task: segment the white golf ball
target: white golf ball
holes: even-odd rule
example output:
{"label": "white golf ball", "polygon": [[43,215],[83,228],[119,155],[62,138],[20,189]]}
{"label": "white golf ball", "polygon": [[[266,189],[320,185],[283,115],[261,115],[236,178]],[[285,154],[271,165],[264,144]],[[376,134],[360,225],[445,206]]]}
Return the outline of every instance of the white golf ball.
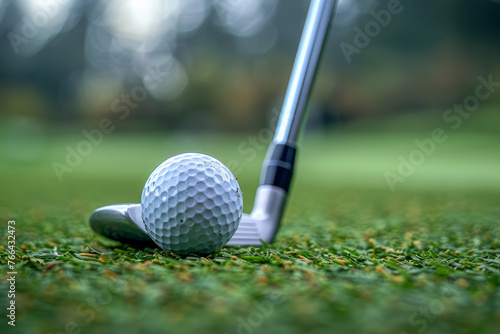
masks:
{"label": "white golf ball", "polygon": [[243,211],[243,204],[241,191],[237,180],[228,168],[218,160],[207,155],[196,153],[185,153],[167,159],[154,170],[146,182],[141,196],[142,215],[148,234],[157,245],[164,249],[169,250],[181,255],[192,253],[205,254],[211,253],[225,245],[233,235],[238,227]]}

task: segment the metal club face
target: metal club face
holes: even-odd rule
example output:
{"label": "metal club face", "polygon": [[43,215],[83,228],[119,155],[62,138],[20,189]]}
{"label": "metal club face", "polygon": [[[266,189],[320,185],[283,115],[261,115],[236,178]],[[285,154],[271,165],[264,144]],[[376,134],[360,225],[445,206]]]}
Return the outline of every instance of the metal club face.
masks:
{"label": "metal club face", "polygon": [[[272,242],[278,230],[283,214],[292,177],[296,150],[296,142],[301,126],[304,122],[309,95],[330,23],[335,11],[338,0],[311,0],[308,13],[285,96],[277,128],[263,164],[260,182],[256,195],[253,209],[250,214],[243,214],[237,230],[227,244],[231,246],[256,245],[262,245],[261,240],[267,243]],[[142,218],[141,204],[118,204],[103,207],[94,211],[90,218],[90,226],[95,232],[108,238],[127,243],[156,247],[156,245],[149,236]]]}

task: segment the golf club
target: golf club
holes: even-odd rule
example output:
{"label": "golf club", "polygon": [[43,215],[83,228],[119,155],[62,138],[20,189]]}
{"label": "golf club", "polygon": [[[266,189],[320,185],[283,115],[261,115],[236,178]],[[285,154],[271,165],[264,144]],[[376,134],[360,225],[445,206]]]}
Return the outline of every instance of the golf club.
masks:
{"label": "golf club", "polygon": [[[332,17],[336,8],[338,0],[312,0],[308,12],[283,104],[274,137],[269,147],[263,165],[259,185],[257,190],[253,209],[250,214],[243,214],[237,230],[227,245],[237,246],[248,245],[261,245],[261,240],[267,243],[272,242],[278,230],[283,214],[292,177],[296,151],[296,142],[302,126],[306,117],[306,107],[314,77]],[[90,218],[90,225],[93,230],[101,235],[118,241],[135,244],[145,244],[157,247],[147,233],[142,217],[141,204],[119,204],[102,207],[94,211]]]}

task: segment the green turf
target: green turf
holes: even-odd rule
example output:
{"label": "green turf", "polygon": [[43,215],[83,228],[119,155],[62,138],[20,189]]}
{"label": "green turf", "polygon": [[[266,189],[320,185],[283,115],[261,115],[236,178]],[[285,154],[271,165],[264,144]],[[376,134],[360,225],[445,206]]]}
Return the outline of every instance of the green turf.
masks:
{"label": "green turf", "polygon": [[[498,143],[500,135],[469,132],[455,133],[409,178],[392,193],[386,185],[383,172],[397,168],[397,155],[411,153],[414,138],[425,138],[427,131],[374,133],[341,132],[337,135],[304,137],[294,186],[283,225],[274,243],[260,247],[227,247],[205,258],[194,256],[180,258],[168,252],[150,249],[140,250],[96,237],[88,228],[87,219],[92,210],[101,205],[139,200],[141,188],[151,170],[163,159],[175,153],[194,150],[209,153],[226,162],[234,159],[240,168],[237,175],[243,189],[246,209],[251,207],[264,149],[251,162],[237,152],[237,145],[247,137],[132,135],[111,134],[60,184],[51,169],[51,161],[64,159],[64,146],[76,144],[82,138],[77,135],[61,135],[44,139],[42,155],[36,160],[22,163],[7,155],[1,156],[0,173],[2,180],[0,217],[2,226],[2,245],[7,246],[7,220],[16,219],[17,263],[17,324],[10,329],[4,316],[0,324],[0,332],[39,333],[326,333],[496,333],[500,325],[500,206],[498,202],[500,191]],[[0,284],[0,301],[3,309],[7,302],[5,279]],[[7,251],[1,250],[2,275],[6,272]]]}

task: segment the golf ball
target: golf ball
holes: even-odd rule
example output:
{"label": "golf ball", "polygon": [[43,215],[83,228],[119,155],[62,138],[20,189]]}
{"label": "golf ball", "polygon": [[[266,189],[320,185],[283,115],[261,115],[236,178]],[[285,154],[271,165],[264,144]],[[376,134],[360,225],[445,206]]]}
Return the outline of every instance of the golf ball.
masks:
{"label": "golf ball", "polygon": [[191,253],[204,254],[211,253],[225,245],[235,233],[241,219],[243,210],[242,194],[237,180],[228,168],[218,160],[207,155],[196,153],[185,153],[167,159],[154,170],[146,182],[141,196],[142,216],[148,233],[154,242],[162,248],[183,255]]}

